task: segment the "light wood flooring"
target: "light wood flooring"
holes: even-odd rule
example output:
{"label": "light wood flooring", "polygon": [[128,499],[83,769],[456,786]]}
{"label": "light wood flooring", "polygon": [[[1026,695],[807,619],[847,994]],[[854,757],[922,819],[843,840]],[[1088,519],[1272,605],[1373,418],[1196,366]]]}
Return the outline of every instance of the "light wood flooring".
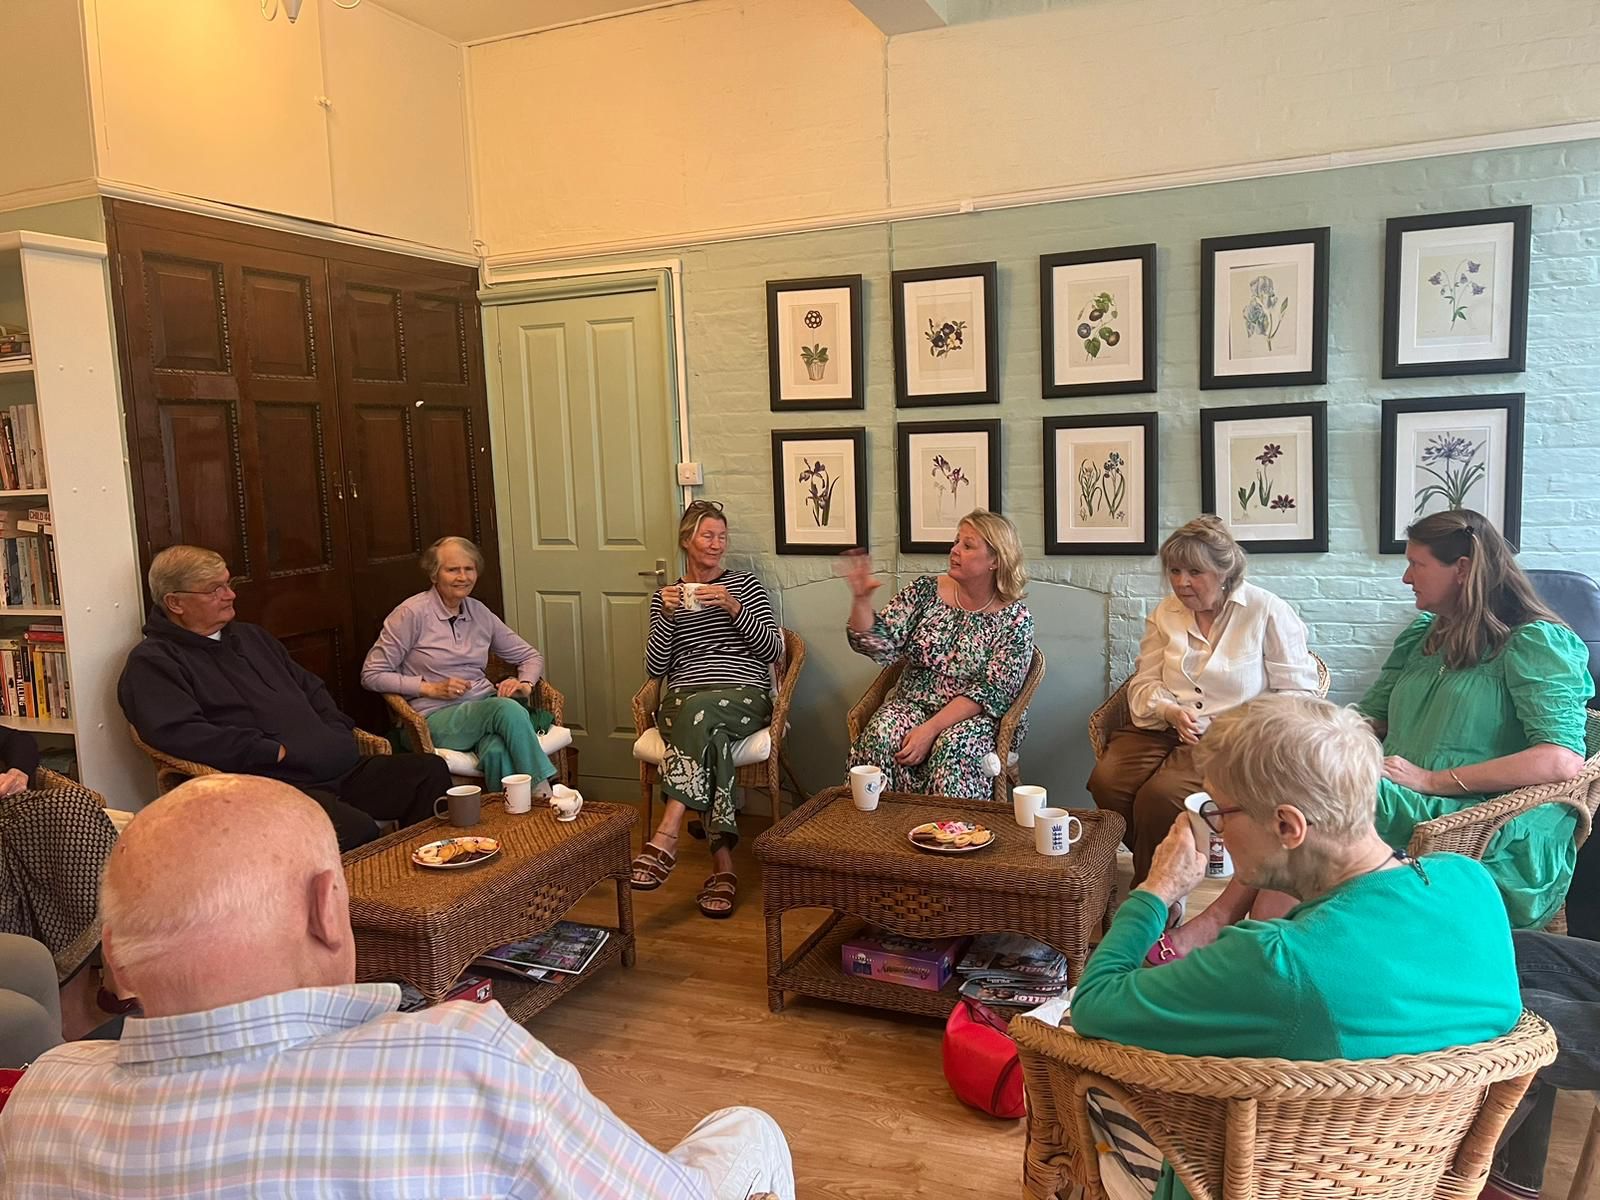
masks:
{"label": "light wood flooring", "polygon": [[[736,1103],[764,1108],[780,1122],[791,1144],[800,1200],[860,1200],[905,1197],[969,1200],[1020,1196],[1024,1122],[997,1121],[962,1105],[949,1091],[940,1068],[941,1023],[791,996],[782,1015],[768,1012],[759,871],[749,844],[767,822],[756,820],[736,853],[741,895],[734,917],[715,922],[700,916],[693,899],[710,869],[705,844],[684,837],[679,865],[662,890],[634,894],[639,956],[635,968],[610,967],[526,1024],[535,1036],[578,1067],[591,1090],[652,1143],[668,1148],[710,1110]],[[1581,1096],[1563,1096],[1544,1195],[1564,1200],[1589,1117]],[[610,923],[615,920],[614,892],[608,882],[579,904],[573,919]],[[786,918],[785,944],[793,948],[826,914],[806,910]]]}

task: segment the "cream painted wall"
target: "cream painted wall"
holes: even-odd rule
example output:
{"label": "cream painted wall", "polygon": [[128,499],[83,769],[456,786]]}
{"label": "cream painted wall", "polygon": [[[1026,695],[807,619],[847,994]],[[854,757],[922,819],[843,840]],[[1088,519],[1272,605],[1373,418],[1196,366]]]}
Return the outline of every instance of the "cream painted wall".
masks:
{"label": "cream painted wall", "polygon": [[27,195],[76,183],[88,186],[94,175],[93,143],[77,4],[60,0],[7,0],[3,6],[4,68],[0,70],[0,113],[4,114],[7,146],[0,158],[0,207],[44,202],[48,197]]}

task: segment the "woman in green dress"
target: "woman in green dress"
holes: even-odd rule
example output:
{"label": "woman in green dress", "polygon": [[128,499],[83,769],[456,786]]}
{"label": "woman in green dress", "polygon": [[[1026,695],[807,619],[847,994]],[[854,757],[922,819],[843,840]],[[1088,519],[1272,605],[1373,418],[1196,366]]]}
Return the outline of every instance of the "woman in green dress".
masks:
{"label": "woman in green dress", "polygon": [[[1425,517],[1408,528],[1406,582],[1422,614],[1400,635],[1377,680],[1357,706],[1383,740],[1385,754],[1375,825],[1386,843],[1405,848],[1416,825],[1517,788],[1568,781],[1582,770],[1585,752],[1585,703],[1594,694],[1584,642],[1540,601],[1505,540],[1481,513],[1452,509]],[[1514,928],[1541,928],[1563,904],[1575,861],[1575,813],[1567,806],[1550,804],[1508,821],[1492,838],[1481,860],[1499,888]],[[1167,961],[1215,938],[1220,929],[1250,912],[1267,917],[1282,915],[1288,899],[1266,893],[1259,897],[1236,882],[1190,925],[1163,936],[1151,953],[1152,961]]]}

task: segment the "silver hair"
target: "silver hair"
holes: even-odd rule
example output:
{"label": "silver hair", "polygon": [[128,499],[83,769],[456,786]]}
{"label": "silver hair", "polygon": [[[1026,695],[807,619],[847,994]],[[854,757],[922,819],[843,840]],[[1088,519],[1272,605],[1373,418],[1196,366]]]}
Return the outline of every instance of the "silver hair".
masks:
{"label": "silver hair", "polygon": [[217,571],[226,571],[226,563],[220,554],[205,548],[181,544],[168,547],[155,555],[147,573],[147,582],[152,600],[156,607],[163,608],[165,597],[171,593],[188,590],[189,586],[201,581],[208,575]]}
{"label": "silver hair", "polygon": [[438,539],[426,548],[420,560],[420,565],[430,581],[434,580],[438,572],[440,555],[445,548],[454,545],[465,551],[472,559],[478,572],[482,573],[484,569],[484,556],[477,545],[465,537],[450,535]]}

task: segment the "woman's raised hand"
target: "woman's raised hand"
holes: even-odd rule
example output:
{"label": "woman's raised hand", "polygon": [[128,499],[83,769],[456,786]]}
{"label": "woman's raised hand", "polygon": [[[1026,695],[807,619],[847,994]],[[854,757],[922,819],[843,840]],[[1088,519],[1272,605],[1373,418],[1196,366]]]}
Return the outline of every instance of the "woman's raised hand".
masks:
{"label": "woman's raised hand", "polygon": [[869,597],[872,592],[882,586],[882,582],[874,577],[870,556],[866,550],[858,548],[843,552],[838,559],[840,572],[848,584],[854,597],[859,600]]}

